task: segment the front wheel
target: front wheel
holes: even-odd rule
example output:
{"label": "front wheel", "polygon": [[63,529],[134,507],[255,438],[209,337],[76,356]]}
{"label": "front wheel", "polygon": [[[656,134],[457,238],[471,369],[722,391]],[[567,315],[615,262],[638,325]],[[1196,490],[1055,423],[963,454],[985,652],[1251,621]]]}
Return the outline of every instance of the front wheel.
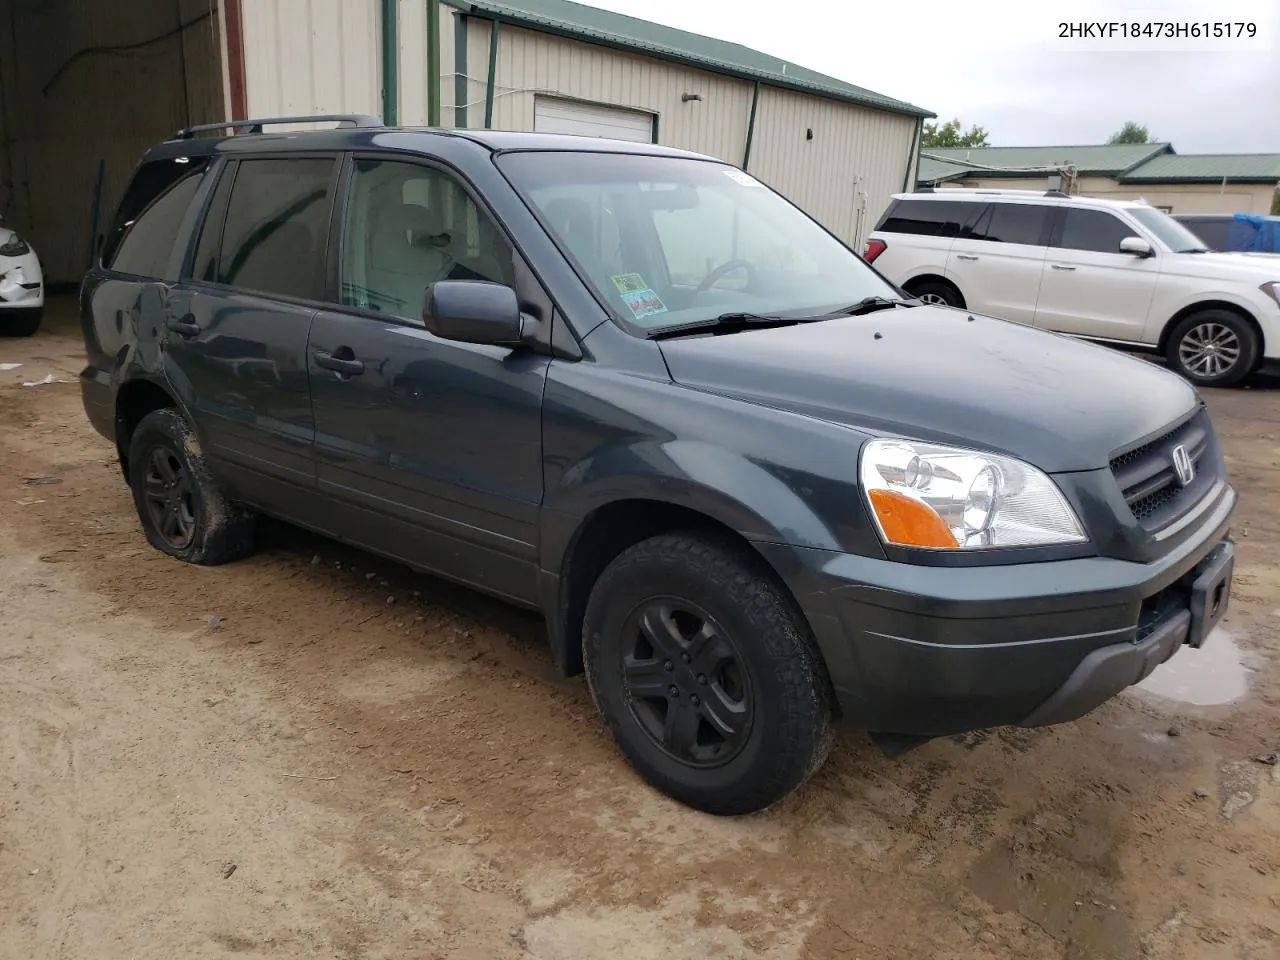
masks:
{"label": "front wheel", "polygon": [[1253,371],[1257,363],[1261,345],[1258,335],[1250,323],[1235,312],[1218,309],[1206,309],[1184,318],[1171,332],[1167,347],[1167,358],[1172,368],[1200,387],[1227,387],[1237,384]]}
{"label": "front wheel", "polygon": [[622,752],[648,782],[679,801],[709,813],[733,816],[762,810],[801,786],[824,761],[830,745],[831,696],[828,678],[804,617],[761,562],[735,545],[692,534],[671,534],[653,538],[627,549],[605,569],[591,592],[584,619],[584,658],[589,689]]}
{"label": "front wheel", "polygon": [[38,330],[42,321],[43,307],[32,308],[31,307],[0,309],[0,336],[15,337],[26,337],[34,335]]}

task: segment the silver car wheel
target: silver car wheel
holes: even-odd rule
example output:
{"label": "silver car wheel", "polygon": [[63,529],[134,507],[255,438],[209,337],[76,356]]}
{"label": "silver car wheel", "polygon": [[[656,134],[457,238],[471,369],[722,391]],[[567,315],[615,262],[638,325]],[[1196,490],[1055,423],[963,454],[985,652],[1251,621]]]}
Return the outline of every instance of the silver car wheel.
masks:
{"label": "silver car wheel", "polygon": [[1206,322],[1191,328],[1183,337],[1179,345],[1179,359],[1184,369],[1193,376],[1204,379],[1214,379],[1230,371],[1239,360],[1243,348],[1236,333],[1224,324],[1213,322]]}

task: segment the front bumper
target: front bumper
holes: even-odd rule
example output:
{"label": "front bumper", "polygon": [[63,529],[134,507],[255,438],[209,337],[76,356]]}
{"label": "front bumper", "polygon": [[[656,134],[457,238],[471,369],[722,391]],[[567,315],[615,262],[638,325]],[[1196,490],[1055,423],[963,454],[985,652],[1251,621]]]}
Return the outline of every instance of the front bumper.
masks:
{"label": "front bumper", "polygon": [[[1226,609],[1233,549],[1225,535],[1237,495],[1227,485],[1194,534],[1159,560],[1145,564],[1103,557],[987,567],[928,567],[762,542],[756,545],[783,575],[809,618],[835,688],[842,726],[884,733],[937,736],[1008,724],[1040,725],[1079,718],[1144,676],[1187,643],[1197,643]],[[1217,610],[1192,611],[1193,601],[1204,604],[1206,591],[1222,583]],[[1218,577],[1193,589],[1193,581],[1211,572]]]}

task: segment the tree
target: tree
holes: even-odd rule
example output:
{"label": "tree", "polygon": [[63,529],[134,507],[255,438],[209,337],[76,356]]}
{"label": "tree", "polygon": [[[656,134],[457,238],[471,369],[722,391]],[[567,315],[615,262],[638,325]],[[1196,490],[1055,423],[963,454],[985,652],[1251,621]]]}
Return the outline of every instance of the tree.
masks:
{"label": "tree", "polygon": [[1280,188],[1276,192],[1273,196],[1270,211],[1271,215],[1280,215]]}
{"label": "tree", "polygon": [[1108,144],[1146,144],[1152,142],[1147,127],[1132,121],[1126,121],[1120,129],[1107,140]]}
{"label": "tree", "polygon": [[923,148],[949,148],[984,147],[989,146],[988,133],[985,129],[974,125],[965,133],[961,133],[961,125],[959,119],[953,119],[942,124],[926,121],[923,125],[921,144]]}

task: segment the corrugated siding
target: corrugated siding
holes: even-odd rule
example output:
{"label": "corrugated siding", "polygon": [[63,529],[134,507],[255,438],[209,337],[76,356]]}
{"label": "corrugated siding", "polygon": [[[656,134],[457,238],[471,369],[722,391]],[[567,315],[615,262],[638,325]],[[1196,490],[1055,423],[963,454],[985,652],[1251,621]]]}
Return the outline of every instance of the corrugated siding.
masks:
{"label": "corrugated siding", "polygon": [[[594,45],[503,25],[500,31],[493,123],[494,129],[534,130],[534,94],[546,94],[644,111],[658,115],[660,143],[693,150],[736,163],[741,163],[750,109],[752,83]],[[473,93],[470,126],[483,126],[484,95],[487,76],[489,22],[472,20],[468,69]],[[683,93],[700,93],[702,101],[682,102]]]}
{"label": "corrugated siding", "polygon": [[242,4],[248,113],[253,117],[348,112],[381,115],[380,2],[374,0],[249,0]]}
{"label": "corrugated siding", "polygon": [[[127,4],[84,3],[79,0],[11,0],[13,16],[0,15],[0,141],[0,202],[7,224],[28,238],[39,254],[48,282],[78,282],[89,264],[94,191],[100,159],[105,164],[100,230],[104,229],[142,152],[185,125],[222,118],[223,102],[217,21],[212,0],[132,0]],[[114,55],[101,48],[135,44],[162,36],[161,40],[130,50],[127,56]]]}
{"label": "corrugated siding", "polygon": [[[850,244],[860,245],[896,191],[901,192],[915,130],[916,119],[765,86],[761,91],[749,171],[793,201]],[[807,139],[807,130],[813,130],[813,140]]]}

